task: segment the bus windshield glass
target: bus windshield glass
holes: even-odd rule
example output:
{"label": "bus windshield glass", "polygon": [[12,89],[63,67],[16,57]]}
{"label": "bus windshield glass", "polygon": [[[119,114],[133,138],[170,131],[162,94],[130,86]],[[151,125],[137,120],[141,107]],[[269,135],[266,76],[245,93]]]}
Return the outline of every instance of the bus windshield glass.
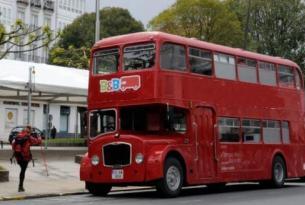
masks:
{"label": "bus windshield glass", "polygon": [[93,56],[93,64],[94,68],[93,70],[94,74],[108,74],[115,73],[118,71],[119,59],[119,49],[117,48],[113,48],[111,49],[106,49],[100,50],[94,53]]}
{"label": "bus windshield glass", "polygon": [[149,68],[153,67],[155,64],[155,44],[149,43],[151,44],[145,44],[129,46],[124,48],[124,68],[123,68],[125,71],[130,70],[137,70]]}
{"label": "bus windshield glass", "polygon": [[120,126],[122,130],[126,131],[130,131],[146,133],[151,134],[158,134],[166,132],[167,133],[179,133],[184,134],[186,131],[186,110],[179,108],[173,107],[169,107],[162,105],[149,105],[151,106],[128,107],[120,109]]}
{"label": "bus windshield glass", "polygon": [[99,135],[107,133],[114,132],[116,129],[116,114],[115,110],[96,110],[98,111],[94,111],[90,112],[90,137],[93,138]]}

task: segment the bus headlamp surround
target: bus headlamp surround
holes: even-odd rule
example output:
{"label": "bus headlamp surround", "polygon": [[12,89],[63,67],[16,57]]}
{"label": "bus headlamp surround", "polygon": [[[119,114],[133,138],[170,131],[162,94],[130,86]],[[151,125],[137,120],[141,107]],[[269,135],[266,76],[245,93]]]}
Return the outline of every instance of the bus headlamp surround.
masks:
{"label": "bus headlamp surround", "polygon": [[144,155],[141,153],[137,153],[139,154],[136,154],[135,158],[135,162],[138,164],[139,164],[143,163],[144,159]]}
{"label": "bus headlamp surround", "polygon": [[98,165],[100,160],[98,156],[97,155],[93,155],[91,159],[91,163],[92,165],[97,166]]}

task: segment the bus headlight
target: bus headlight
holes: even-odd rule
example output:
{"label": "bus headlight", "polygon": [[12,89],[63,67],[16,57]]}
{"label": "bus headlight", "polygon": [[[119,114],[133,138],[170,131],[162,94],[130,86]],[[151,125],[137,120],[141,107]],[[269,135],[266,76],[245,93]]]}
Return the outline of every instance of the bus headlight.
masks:
{"label": "bus headlight", "polygon": [[93,155],[91,159],[92,166],[93,165],[95,166],[99,164],[99,157],[97,155]]}
{"label": "bus headlight", "polygon": [[144,155],[142,153],[138,153],[137,155],[136,153],[135,161],[137,164],[141,164],[144,160]]}

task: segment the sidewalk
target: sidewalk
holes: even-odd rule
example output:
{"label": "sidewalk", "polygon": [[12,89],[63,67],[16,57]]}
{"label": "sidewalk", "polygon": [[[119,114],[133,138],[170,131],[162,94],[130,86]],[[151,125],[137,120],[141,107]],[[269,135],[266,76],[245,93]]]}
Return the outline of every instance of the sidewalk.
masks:
{"label": "sidewalk", "polygon": [[[71,194],[79,194],[86,193],[84,182],[79,180],[79,164],[74,163],[74,153],[81,154],[86,153],[86,148],[82,147],[78,148],[72,147],[51,147],[44,151],[47,158],[47,164],[49,176],[47,174],[45,166],[42,159],[40,147],[35,147],[32,149],[34,158],[36,158],[35,163],[35,168],[30,162],[27,170],[24,184],[25,192],[17,192],[20,168],[17,164],[10,164],[9,159],[4,157],[10,156],[10,147],[6,145],[5,149],[0,149],[0,164],[10,171],[9,177],[11,181],[3,183],[0,183],[0,200],[11,200],[52,196],[57,196]],[[125,190],[142,189],[148,187],[121,187],[115,188],[112,190]]]}
{"label": "sidewalk", "polygon": [[[1,159],[0,160],[0,164],[10,171],[9,176],[10,182],[0,183],[0,200],[5,199],[31,197],[43,195],[62,194],[66,193],[85,192],[84,183],[79,180],[79,164],[74,163],[74,152],[82,154],[86,152],[86,148],[61,148],[51,147],[43,153],[47,156],[47,164],[49,176],[47,174],[45,166],[43,162],[40,147],[33,147],[35,162],[35,168],[30,162],[27,170],[24,184],[25,192],[17,192],[20,168],[17,164],[10,164],[9,158],[4,159],[4,155],[6,157],[10,155],[10,147],[6,145],[4,150],[0,150]],[[51,152],[53,155],[49,156]]]}

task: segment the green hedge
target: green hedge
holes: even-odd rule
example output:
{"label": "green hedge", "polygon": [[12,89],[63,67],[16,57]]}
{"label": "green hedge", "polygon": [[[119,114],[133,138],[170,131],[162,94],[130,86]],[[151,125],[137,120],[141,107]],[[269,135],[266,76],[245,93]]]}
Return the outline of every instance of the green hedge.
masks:
{"label": "green hedge", "polygon": [[[57,138],[53,139],[49,139],[47,140],[47,144],[51,146],[53,145],[60,146],[60,145],[65,146],[86,146],[86,139],[84,138]],[[46,142],[46,140],[43,140],[43,146]]]}

